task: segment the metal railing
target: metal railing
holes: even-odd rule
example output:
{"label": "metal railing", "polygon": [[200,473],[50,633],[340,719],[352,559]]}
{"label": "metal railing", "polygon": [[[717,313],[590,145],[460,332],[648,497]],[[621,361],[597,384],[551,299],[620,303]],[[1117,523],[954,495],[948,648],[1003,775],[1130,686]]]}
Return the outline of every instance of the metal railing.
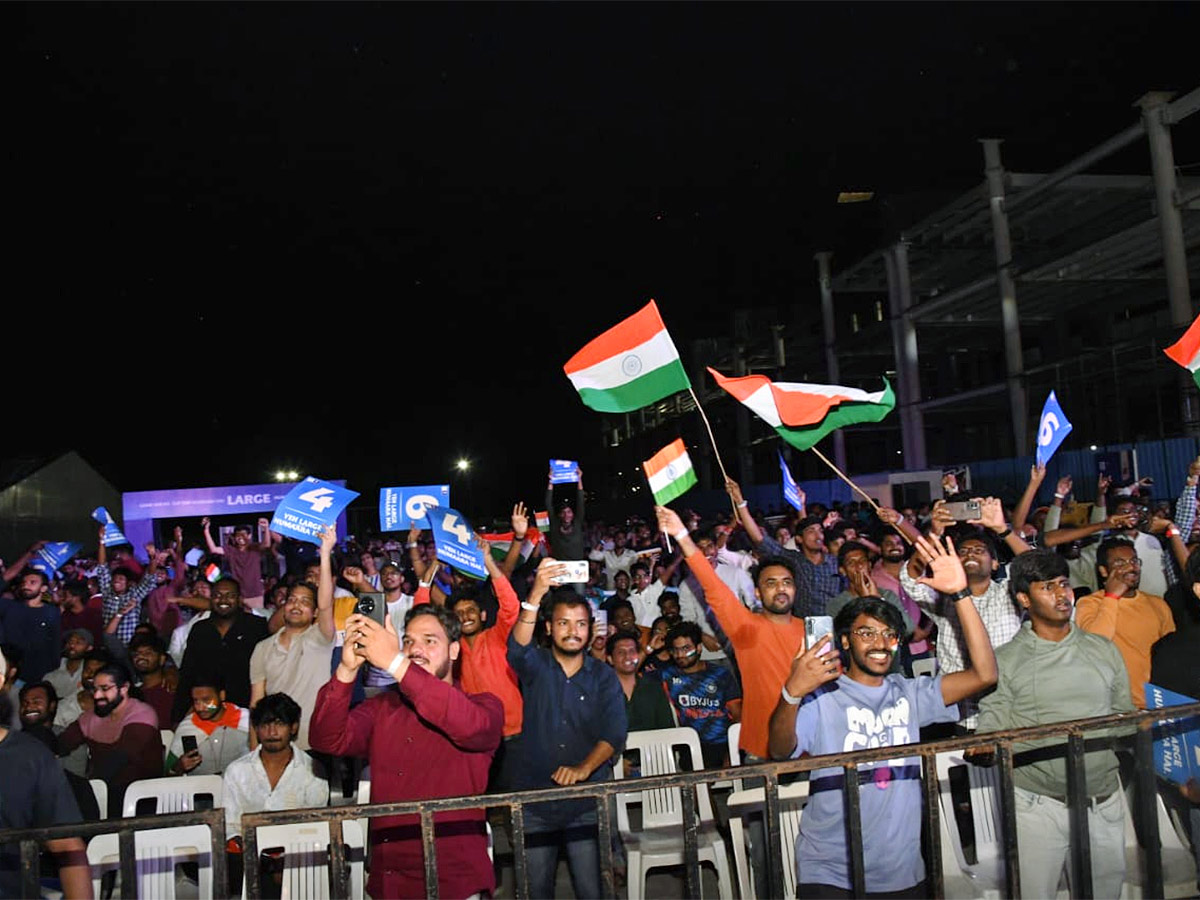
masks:
{"label": "metal railing", "polygon": [[[347,898],[350,880],[341,826],[344,820],[409,815],[419,817],[427,897],[438,898],[438,865],[434,818],[437,813],[503,807],[511,813],[516,897],[529,897],[524,818],[524,805],[595,798],[603,896],[615,898],[610,797],[668,788],[681,788],[686,896],[700,896],[699,819],[695,786],[734,779],[749,783],[761,780],[764,790],[768,896],[783,897],[784,881],[779,854],[781,802],[779,792],[781,777],[817,769],[841,767],[844,773],[842,789],[847,815],[852,893],[865,895],[859,768],[865,764],[903,757],[921,757],[927,886],[932,897],[945,897],[940,824],[940,789],[935,759],[942,753],[980,748],[993,750],[999,775],[1004,896],[1021,898],[1013,774],[1013,746],[1039,739],[1064,737],[1071,836],[1070,877],[1074,897],[1092,897],[1084,752],[1129,746],[1131,732],[1136,763],[1135,820],[1141,823],[1140,841],[1147,861],[1142,896],[1163,897],[1163,873],[1156,804],[1156,783],[1151,726],[1157,721],[1200,716],[1200,703],[1142,712],[1084,719],[915,744],[893,746],[771,763],[486,795],[245,814],[242,818],[246,896],[254,900],[260,896],[260,864],[257,829],[274,824],[328,822],[330,831],[330,896]],[[24,895],[37,896],[37,844],[48,839],[118,832],[120,836],[122,895],[135,896],[134,830],[207,823],[213,834],[213,882],[218,894],[226,884],[222,809],[34,829],[0,831],[0,843],[20,841]],[[1085,733],[1102,729],[1110,733],[1085,739]]]}

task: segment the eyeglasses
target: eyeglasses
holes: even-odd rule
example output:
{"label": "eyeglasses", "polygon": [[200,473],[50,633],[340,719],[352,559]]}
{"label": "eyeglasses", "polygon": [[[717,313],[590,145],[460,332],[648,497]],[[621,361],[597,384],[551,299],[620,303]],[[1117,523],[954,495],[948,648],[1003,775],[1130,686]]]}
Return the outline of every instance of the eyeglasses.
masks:
{"label": "eyeglasses", "polygon": [[851,630],[853,634],[866,643],[874,643],[881,635],[886,643],[890,643],[898,640],[898,635],[896,631],[889,629],[885,629],[881,631],[868,627],[862,627]]}
{"label": "eyeglasses", "polygon": [[1137,556],[1130,558],[1120,558],[1116,560],[1111,560],[1107,567],[1114,570],[1120,570],[1135,567],[1141,568],[1142,560]]}

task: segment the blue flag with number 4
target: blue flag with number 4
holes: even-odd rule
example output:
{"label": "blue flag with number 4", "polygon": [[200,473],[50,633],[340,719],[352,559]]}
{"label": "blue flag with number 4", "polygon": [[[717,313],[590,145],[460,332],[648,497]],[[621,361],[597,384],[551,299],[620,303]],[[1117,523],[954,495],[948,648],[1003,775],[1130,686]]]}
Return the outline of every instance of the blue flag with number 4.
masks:
{"label": "blue flag with number 4", "polygon": [[274,532],[319,546],[321,542],[320,534],[326,527],[335,523],[342,510],[360,495],[339,485],[309,476],[299,483],[285,496],[276,509],[269,528]]}
{"label": "blue flag with number 4", "polygon": [[1040,420],[1037,438],[1036,461],[1039,466],[1044,466],[1073,428],[1058,402],[1054,391],[1051,391],[1044,405]]}
{"label": "blue flag with number 4", "polygon": [[778,455],[781,469],[783,484],[783,492],[785,500],[797,510],[805,509],[806,493],[800,488],[791,473],[781,451]]}
{"label": "blue flag with number 4", "polygon": [[464,516],[456,510],[446,507],[430,507],[426,510],[437,552],[438,560],[453,567],[464,574],[481,579],[488,578],[482,554],[476,540],[476,535]]}

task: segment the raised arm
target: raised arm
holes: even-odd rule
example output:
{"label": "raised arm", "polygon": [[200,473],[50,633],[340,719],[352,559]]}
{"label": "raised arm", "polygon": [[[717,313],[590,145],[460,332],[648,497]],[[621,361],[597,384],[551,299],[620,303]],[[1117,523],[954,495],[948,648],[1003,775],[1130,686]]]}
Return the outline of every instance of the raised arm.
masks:
{"label": "raised arm", "polygon": [[995,684],[999,676],[993,646],[969,592],[958,598],[967,588],[966,574],[948,536],[944,545],[936,539],[919,538],[918,547],[930,560],[931,576],[919,578],[919,582],[953,598],[971,663],[968,669],[943,676],[941,686],[943,701],[947,706],[979,693]]}
{"label": "raised arm", "polygon": [[1134,527],[1137,523],[1137,513],[1132,513],[1127,515],[1109,515],[1103,520],[1072,528],[1059,528],[1044,535],[1044,546],[1050,548],[1077,540],[1082,540],[1100,531],[1129,528]]}
{"label": "raised arm", "polygon": [[46,543],[43,539],[34,543],[13,563],[5,567],[2,578],[4,582],[9,582],[16,578],[27,566],[35,553],[43,547]]}
{"label": "raised arm", "polygon": [[505,577],[509,577],[519,564],[521,549],[528,532],[528,518],[524,502],[519,502],[514,505],[511,516],[511,523],[513,531],[513,538],[504,560],[500,563],[499,568]]}
{"label": "raised arm", "polygon": [[1019,534],[1026,524],[1030,510],[1046,474],[1045,465],[1034,465],[1031,469],[1028,483],[1013,513],[1012,524],[1013,531]]}
{"label": "raised arm", "polygon": [[738,518],[754,545],[761,543],[764,535],[748,509],[748,503],[744,498],[737,482],[730,478],[726,478],[725,487],[737,511]]}
{"label": "raised arm", "polygon": [[990,530],[999,538],[1004,535],[1003,540],[1016,556],[1031,550],[1029,546],[1020,535],[1015,527],[1008,526],[1005,521],[1002,502],[997,498],[990,497],[985,499],[980,498],[981,518],[969,523],[979,525]]}
{"label": "raised arm", "polygon": [[224,555],[224,548],[217,545],[213,539],[210,530],[211,523],[210,518],[206,516],[201,519],[203,534],[208,552],[215,555]]}
{"label": "raised arm", "polygon": [[794,658],[787,678],[769,720],[768,739],[768,755],[774,759],[789,759],[797,745],[795,725],[802,699],[823,685],[838,678],[842,671],[839,654],[833,649],[833,635],[822,635],[807,650],[802,647]]}
{"label": "raised arm", "polygon": [[[525,602],[537,607],[553,585],[553,578],[566,574],[567,566],[547,556],[539,565],[534,583]],[[512,641],[522,646],[528,646],[532,640],[537,623],[537,613],[522,607],[510,635]]]}
{"label": "raised arm", "polygon": [[921,532],[917,528],[906,520],[897,510],[887,507],[880,507],[877,511],[878,518],[902,535],[909,544],[913,544]]}
{"label": "raised arm", "polygon": [[261,542],[255,545],[255,549],[265,554],[272,552],[272,537],[269,528],[270,523],[268,519],[260,517],[257,521],[258,532],[263,536]]}
{"label": "raised arm", "polygon": [[330,525],[325,528],[321,535],[321,544],[319,552],[320,570],[317,598],[316,623],[327,641],[333,641],[336,633],[333,609],[333,586],[331,556],[332,548],[336,541],[336,526]]}

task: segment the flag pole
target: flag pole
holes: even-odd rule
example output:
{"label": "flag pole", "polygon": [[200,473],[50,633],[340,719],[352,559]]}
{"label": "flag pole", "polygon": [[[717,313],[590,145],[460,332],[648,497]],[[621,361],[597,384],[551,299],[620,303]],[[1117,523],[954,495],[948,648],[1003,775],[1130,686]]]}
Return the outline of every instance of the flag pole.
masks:
{"label": "flag pole", "polygon": [[[881,510],[874,500],[845,474],[815,446],[808,448],[820,459],[842,480],[863,498],[873,508],[878,516]],[[895,523],[891,523],[893,527],[908,544],[914,543],[907,534]]]}
{"label": "flag pole", "polygon": [[[730,480],[726,471],[707,416],[689,381],[688,390],[693,399],[700,414],[708,434],[723,478],[726,483]],[[734,522],[736,523],[741,519],[736,505],[730,496],[731,507],[733,511]]]}

